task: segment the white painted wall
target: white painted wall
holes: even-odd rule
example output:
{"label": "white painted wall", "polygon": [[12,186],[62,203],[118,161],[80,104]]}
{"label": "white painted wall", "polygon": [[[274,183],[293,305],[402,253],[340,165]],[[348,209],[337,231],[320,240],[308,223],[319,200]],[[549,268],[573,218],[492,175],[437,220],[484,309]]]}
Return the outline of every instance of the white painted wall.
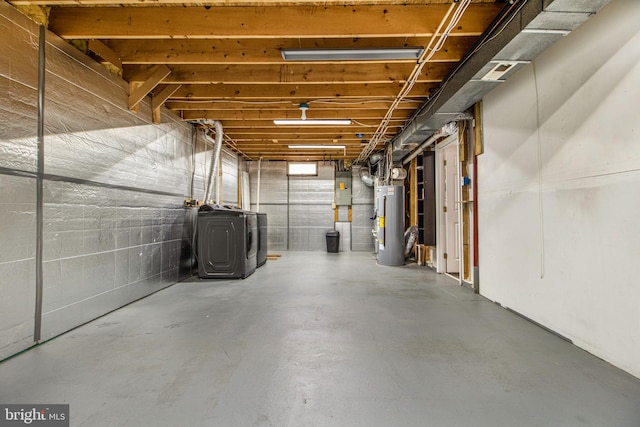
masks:
{"label": "white painted wall", "polygon": [[485,153],[479,157],[479,200],[480,278],[482,294],[572,339],[575,344],[640,378],[640,283],[637,272],[640,261],[640,24],[640,2],[636,0],[614,0],[596,15],[486,97],[484,101]]}

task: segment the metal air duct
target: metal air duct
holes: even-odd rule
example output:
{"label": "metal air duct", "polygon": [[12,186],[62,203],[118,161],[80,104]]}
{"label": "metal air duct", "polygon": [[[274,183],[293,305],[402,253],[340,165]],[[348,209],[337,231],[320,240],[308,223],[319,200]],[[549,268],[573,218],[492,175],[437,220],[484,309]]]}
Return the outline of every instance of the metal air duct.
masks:
{"label": "metal air duct", "polygon": [[[611,0],[520,0],[508,5],[481,38],[449,76],[445,79],[431,97],[416,113],[407,125],[393,140],[392,159],[399,162],[448,122],[471,118],[467,112],[472,105],[481,100],[484,96],[557,41],[572,31],[607,4]],[[504,69],[504,73],[496,72]]]}

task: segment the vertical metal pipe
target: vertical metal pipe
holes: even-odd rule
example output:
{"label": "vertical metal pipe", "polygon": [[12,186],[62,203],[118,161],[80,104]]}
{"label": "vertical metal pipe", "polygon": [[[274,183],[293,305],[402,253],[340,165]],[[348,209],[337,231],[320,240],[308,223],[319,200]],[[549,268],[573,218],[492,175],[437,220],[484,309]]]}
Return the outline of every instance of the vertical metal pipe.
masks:
{"label": "vertical metal pipe", "polygon": [[[207,125],[214,125],[216,135],[214,140],[210,137],[207,129],[204,130],[204,138],[211,143],[213,148],[212,161],[210,168],[209,175],[204,196],[204,203],[209,203],[209,198],[213,190],[214,180],[217,180],[218,166],[220,161],[223,138],[223,129],[221,123],[218,121],[205,120],[203,123]],[[219,191],[216,191],[217,202],[219,202]],[[217,185],[216,190],[220,189]],[[218,185],[219,181],[215,184]]]}
{"label": "vertical metal pipe", "polygon": [[[287,171],[287,213],[286,234],[286,249],[289,250],[289,238],[290,232],[289,234],[290,213],[290,178],[288,174],[288,169]],[[285,165],[285,167],[289,167],[287,166]]]}
{"label": "vertical metal pipe", "polygon": [[256,212],[260,212],[260,199],[261,179],[261,168],[262,156],[258,161],[257,181],[256,202]]}
{"label": "vertical metal pipe", "polygon": [[42,310],[43,304],[43,210],[44,206],[43,193],[44,157],[44,110],[45,88],[45,49],[46,41],[45,26],[39,25],[38,76],[37,120],[37,167],[36,190],[36,252],[35,256],[36,268],[36,293],[35,310],[34,333],[34,341],[39,342],[41,338]]}

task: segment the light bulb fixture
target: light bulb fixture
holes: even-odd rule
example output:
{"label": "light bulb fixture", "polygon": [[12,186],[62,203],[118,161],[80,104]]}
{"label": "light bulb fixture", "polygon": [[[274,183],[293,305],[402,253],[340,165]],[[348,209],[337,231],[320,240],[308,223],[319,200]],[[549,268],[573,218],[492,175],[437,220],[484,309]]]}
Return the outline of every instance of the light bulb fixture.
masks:
{"label": "light bulb fixture", "polygon": [[331,125],[338,126],[351,125],[352,122],[351,119],[307,119],[306,115],[306,111],[309,109],[308,104],[304,103],[299,104],[299,108],[301,111],[301,119],[274,119],[273,122],[276,125],[301,125],[305,126],[322,125]]}
{"label": "light bulb fixture", "polygon": [[424,47],[398,47],[396,48],[354,48],[316,49],[295,48],[289,49],[281,49],[281,53],[284,60],[291,61],[355,61],[378,60],[418,60],[423,53]]}
{"label": "light bulb fixture", "polygon": [[333,125],[337,126],[342,125],[351,125],[351,119],[276,119],[272,121],[276,125]]}

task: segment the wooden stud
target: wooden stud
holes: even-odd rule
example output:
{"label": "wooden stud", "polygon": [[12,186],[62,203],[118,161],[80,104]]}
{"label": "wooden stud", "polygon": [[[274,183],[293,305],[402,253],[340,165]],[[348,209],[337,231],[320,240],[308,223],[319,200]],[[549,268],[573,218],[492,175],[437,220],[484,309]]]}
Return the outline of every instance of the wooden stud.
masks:
{"label": "wooden stud", "polygon": [[172,72],[166,65],[158,65],[153,68],[150,76],[144,83],[140,84],[136,82],[130,83],[129,108],[130,110],[134,111],[135,107],[167,76]]}
{"label": "wooden stud", "polygon": [[410,225],[418,225],[418,185],[417,162],[417,157],[411,160],[409,168],[409,205]]}
{"label": "wooden stud", "polygon": [[[141,83],[137,82],[131,82],[133,83],[129,83],[129,93],[135,93],[141,85]],[[139,112],[139,103],[137,103],[133,106],[129,106],[130,111],[137,113]]]}
{"label": "wooden stud", "polygon": [[484,150],[483,131],[482,103],[482,101],[480,101],[474,105],[474,120],[475,124],[474,128],[475,136],[474,141],[475,147],[474,145],[475,154],[479,155],[483,154]]}
{"label": "wooden stud", "polygon": [[[463,248],[462,261],[463,265],[462,278],[466,281],[471,281],[471,276],[470,241],[470,230],[471,224],[470,220],[469,191],[469,186],[463,185],[461,189],[461,203],[459,207],[462,213],[462,230]],[[467,170],[467,166],[468,162],[464,155],[467,151],[469,143],[468,133],[469,129],[465,126],[466,122],[461,121],[459,127],[459,141],[461,156],[461,169],[463,172]]]}
{"label": "wooden stud", "polygon": [[88,44],[88,49],[93,52],[105,61],[113,65],[119,69],[123,68],[122,62],[118,54],[116,53],[106,45],[99,40],[91,39]]}
{"label": "wooden stud", "polygon": [[157,94],[154,94],[151,104],[152,106],[153,122],[156,124],[160,124],[161,121],[160,116],[161,108],[167,99],[173,95],[180,87],[180,85],[168,85]]}

